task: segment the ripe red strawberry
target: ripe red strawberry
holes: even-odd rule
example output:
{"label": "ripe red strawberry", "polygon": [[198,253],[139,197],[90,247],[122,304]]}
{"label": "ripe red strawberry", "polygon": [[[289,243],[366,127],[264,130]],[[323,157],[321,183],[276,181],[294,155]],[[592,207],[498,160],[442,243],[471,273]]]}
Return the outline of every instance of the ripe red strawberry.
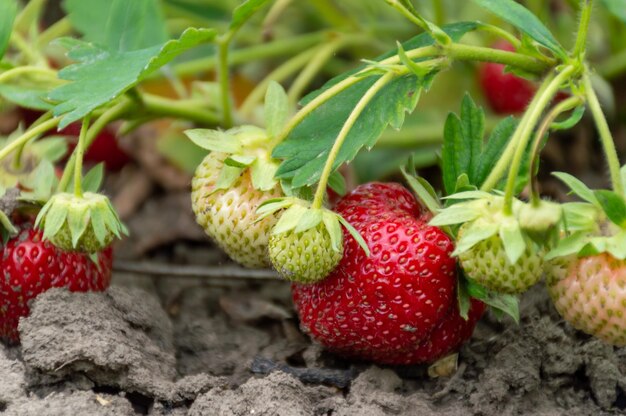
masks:
{"label": "ripe red strawberry", "polygon": [[557,258],[549,262],[546,272],[546,280],[549,292],[556,308],[563,318],[576,328],[596,337],[610,344],[618,346],[626,346],[626,261],[618,259],[607,253],[603,253],[580,258],[574,256]]}
{"label": "ripe red strawberry", "polygon": [[112,251],[110,247],[99,254],[99,265],[97,265],[85,254],[73,252],[65,252],[55,247],[49,242],[43,240],[41,231],[34,229],[28,224],[22,226],[19,234],[0,247],[0,267],[2,274],[0,281],[0,338],[5,338],[11,341],[18,341],[17,327],[20,317],[27,316],[29,312],[28,302],[40,294],[53,287],[65,287],[72,291],[103,291],[109,286],[112,266]]}
{"label": "ripe red strawberry", "polygon": [[[484,95],[493,111],[500,114],[517,114],[523,112],[534,96],[536,89],[535,85],[530,81],[510,73],[505,73],[505,65],[493,63],[485,63],[480,66],[479,73],[480,82]],[[511,44],[505,41],[498,41],[493,46],[494,48],[507,51],[514,51],[515,49]]]}
{"label": "ripe red strawberry", "polygon": [[451,239],[438,228],[427,224],[430,217],[407,190],[398,184],[371,183],[357,188],[338,203],[336,209],[363,237],[372,251],[369,258],[351,235],[344,230],[344,256],[338,267],[322,282],[307,285],[293,284],[292,289],[294,302],[304,331],[328,348],[340,354],[385,364],[410,364],[432,362],[457,348],[470,337],[476,322],[483,313],[484,304],[473,300],[468,322],[459,317],[456,294],[456,261],[451,255],[454,248]]}

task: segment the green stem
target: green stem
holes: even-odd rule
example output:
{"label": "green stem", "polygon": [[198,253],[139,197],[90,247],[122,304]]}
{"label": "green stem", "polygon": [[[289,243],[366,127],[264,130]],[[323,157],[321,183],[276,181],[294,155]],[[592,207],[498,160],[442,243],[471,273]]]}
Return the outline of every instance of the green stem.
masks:
{"label": "green stem", "polygon": [[[269,58],[292,54],[309,48],[324,41],[328,38],[330,32],[323,31],[294,37],[276,40],[270,43],[257,45],[232,51],[229,56],[231,66],[243,63]],[[216,55],[182,63],[175,66],[173,70],[178,76],[196,75],[199,73],[205,73],[215,69],[217,65]]]}
{"label": "green stem", "polygon": [[[22,155],[27,142],[26,142],[16,149],[15,154],[13,160],[12,167],[15,171],[19,171],[21,168]],[[52,112],[46,112],[34,121],[30,127],[33,128],[48,120],[52,117]]]}
{"label": "green stem", "polygon": [[588,31],[589,25],[593,4],[593,0],[581,0],[581,9],[579,26],[575,46],[573,52],[573,57],[580,60],[582,62],[586,49],[588,35]]}
{"label": "green stem", "polygon": [[331,149],[327,159],[318,184],[312,205],[312,209],[320,209],[323,203],[329,178],[335,167],[335,161],[340,150],[344,142],[352,128],[363,111],[369,103],[382,88],[394,78],[394,73],[387,73],[375,82],[362,97],[353,109],[338,135]]}
{"label": "green stem", "polygon": [[[91,126],[85,134],[84,149],[88,149],[100,132],[110,123],[122,117],[134,108],[137,104],[132,100],[124,97],[121,102],[105,111]],[[57,189],[61,192],[65,192],[68,186],[74,170],[76,155],[76,148],[67,163]]]}
{"label": "green stem", "polygon": [[619,195],[624,196],[624,190],[620,173],[620,164],[618,156],[609,126],[606,119],[597,96],[595,92],[589,74],[584,74],[583,79],[587,100],[597,128],[607,161],[610,173],[613,189]]}
{"label": "green stem", "polygon": [[328,0],[309,0],[316,9],[318,15],[325,19],[329,24],[335,27],[342,28],[346,27],[355,29],[357,25],[350,19],[339,10],[338,9],[335,2]]}
{"label": "green stem", "polygon": [[446,21],[445,6],[443,3],[443,0],[432,0],[432,3],[434,15],[434,21],[436,25],[440,26],[444,25]]}
{"label": "green stem", "polygon": [[538,206],[540,202],[537,179],[535,175],[539,158],[541,143],[542,143],[552,124],[556,119],[560,115],[579,106],[582,102],[580,97],[574,96],[563,101],[554,107],[543,120],[535,135],[531,152],[531,161],[530,165],[531,179],[531,201],[534,206]]}
{"label": "green stem", "polygon": [[55,39],[68,35],[73,29],[72,25],[68,17],[64,17],[50,26],[43,32],[37,37],[36,44],[38,48],[42,48],[46,46]]}
{"label": "green stem", "polygon": [[23,146],[30,140],[52,129],[57,126],[60,121],[57,117],[44,122],[35,127],[32,128],[27,131],[18,138],[9,143],[9,144],[0,150],[0,161],[6,157],[12,152],[17,149]]}
{"label": "green stem", "polygon": [[497,26],[485,23],[481,23],[477,30],[479,30],[490,33],[501,38],[505,40],[512,45],[513,45],[516,50],[522,46],[521,42],[516,36],[501,28]]}
{"label": "green stem", "polygon": [[29,43],[23,38],[21,34],[16,31],[13,31],[10,38],[10,42],[26,57],[27,62],[32,63],[40,63],[40,55],[37,54]]}
{"label": "green stem", "polygon": [[[549,64],[528,56],[517,53],[498,50],[489,48],[458,44],[452,44],[443,48],[432,46],[422,47],[407,51],[406,55],[412,59],[417,59],[442,56],[449,56],[458,60],[485,61],[505,64],[531,72],[540,74],[551,68]],[[360,75],[362,71],[352,76],[348,77],[327,89],[299,110],[289,121],[279,136],[275,140],[274,145],[282,142],[297,125],[316,109],[330,99],[363,79]],[[383,65],[400,64],[400,58],[396,55],[379,62]]]}
{"label": "green stem", "polygon": [[5,83],[12,78],[27,74],[42,74],[49,75],[56,79],[57,74],[56,71],[46,68],[34,66],[21,66],[14,68],[0,74],[0,84]]}
{"label": "green stem", "polygon": [[83,160],[85,148],[85,138],[89,127],[90,117],[88,114],[83,120],[75,153],[74,174],[74,196],[81,198],[83,197],[82,182],[82,170]]}
{"label": "green stem", "polygon": [[217,72],[220,89],[222,112],[222,123],[223,127],[228,128],[232,126],[232,100],[230,94],[230,85],[228,53],[230,42],[232,35],[230,36],[226,36],[218,41],[218,68]]}
{"label": "green stem", "polygon": [[304,66],[313,58],[318,51],[319,47],[317,47],[312,49],[306,50],[285,62],[265,77],[265,79],[257,85],[254,89],[246,98],[239,109],[239,113],[243,116],[250,116],[258,103],[262,100],[267,89],[271,81],[280,82],[302,68]]}
{"label": "green stem", "polygon": [[213,112],[199,106],[196,100],[177,100],[169,99],[154,95],[145,94],[141,94],[142,103],[147,111],[154,115],[184,119],[210,126],[217,126],[220,122],[219,117]]}
{"label": "green stem", "polygon": [[518,127],[511,141],[516,144],[515,152],[511,164],[505,190],[505,204],[503,209],[505,215],[511,215],[514,193],[520,167],[533,130],[545,109],[550,103],[563,84],[575,73],[576,69],[574,66],[568,66],[550,82],[545,89],[531,105],[527,111],[528,116]]}

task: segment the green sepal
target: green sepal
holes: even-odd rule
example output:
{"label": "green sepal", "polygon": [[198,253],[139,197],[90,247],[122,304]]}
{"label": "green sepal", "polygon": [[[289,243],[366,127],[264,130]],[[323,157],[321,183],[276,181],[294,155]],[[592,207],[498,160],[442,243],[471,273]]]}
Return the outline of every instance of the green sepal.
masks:
{"label": "green sepal", "polygon": [[[45,206],[38,216],[35,223],[35,227],[39,227],[43,223],[44,230],[43,237],[45,239],[49,239],[59,232],[66,220],[68,214],[68,210],[66,206],[62,204],[55,204],[54,197],[45,205],[49,206],[47,210]],[[43,221],[44,217],[46,221]]]}
{"label": "green sepal", "polygon": [[242,174],[244,169],[239,167],[230,166],[225,164],[222,168],[219,175],[218,179],[216,182],[213,192],[225,189],[229,189],[237,180]]}
{"label": "green sepal", "polygon": [[458,241],[455,249],[452,255],[457,256],[469,250],[480,242],[489,238],[495,235],[499,232],[499,228],[498,224],[491,223],[487,223],[483,221],[476,221],[469,226]]}
{"label": "green sepal", "polygon": [[103,179],[104,175],[104,163],[99,163],[87,172],[83,179],[82,183],[82,187],[85,192],[91,192],[95,193],[98,192],[102,184]]}
{"label": "green sepal", "polygon": [[42,160],[34,170],[25,178],[21,180],[21,184],[26,188],[30,189],[32,191],[25,191],[20,194],[19,200],[40,204],[46,203],[53,194],[58,182],[55,172],[54,166],[50,161]]}
{"label": "green sepal", "polygon": [[571,191],[582,199],[598,207],[602,207],[601,206],[594,192],[581,181],[577,178],[569,174],[562,172],[553,172],[552,175],[556,177],[566,184],[571,190]]}
{"label": "green sepal", "polygon": [[274,176],[278,168],[278,164],[270,160],[267,160],[259,157],[255,159],[250,168],[251,176],[253,187],[258,190],[264,191],[268,191],[276,187],[277,181]]}
{"label": "green sepal", "polygon": [[486,192],[477,190],[473,190],[471,191],[465,191],[449,195],[442,198],[444,200],[465,200],[480,199],[492,197],[492,195]]}
{"label": "green sepal", "polygon": [[439,213],[429,221],[429,225],[436,226],[444,226],[464,223],[475,220],[481,216],[483,210],[471,203],[455,204],[438,212]]}
{"label": "green sepal", "polygon": [[552,131],[567,130],[572,128],[579,123],[584,115],[587,106],[582,105],[575,108],[568,118],[564,120],[556,122],[556,121],[551,124],[550,128]]}
{"label": "green sepal", "polygon": [[272,230],[272,235],[276,235],[292,230],[297,226],[301,219],[308,210],[306,207],[299,204],[294,204],[285,210]]}
{"label": "green sepal", "polygon": [[500,225],[499,234],[501,239],[508,259],[511,264],[516,264],[519,259],[523,254],[526,249],[526,242],[518,221],[513,218],[505,218]]}
{"label": "green sepal", "polygon": [[234,137],[227,132],[220,130],[198,129],[191,129],[184,132],[187,137],[195,144],[200,147],[207,150],[223,153],[232,154],[240,153],[242,149],[241,143]]}
{"label": "green sepal", "polygon": [[0,232],[3,243],[6,243],[11,236],[17,234],[17,230],[12,223],[6,214],[2,211],[0,211]]}
{"label": "green sepal", "polygon": [[102,245],[105,241],[107,230],[107,224],[105,223],[105,219],[107,215],[107,210],[103,206],[98,205],[90,214],[90,218],[94,233],[97,240]]}
{"label": "green sepal", "polygon": [[347,187],[345,179],[343,175],[339,171],[334,171],[329,177],[328,182],[328,186],[335,192],[340,196],[344,196],[347,192]]}
{"label": "green sepal", "polygon": [[495,292],[487,289],[465,275],[466,286],[469,296],[481,301],[491,307],[496,312],[508,315],[518,324],[520,319],[519,306],[519,300],[517,296]]}
{"label": "green sepal", "polygon": [[265,97],[264,109],[265,113],[265,121],[267,132],[269,137],[277,137],[281,132],[285,125],[289,112],[288,97],[283,87],[278,83],[274,81],[270,81]]}
{"label": "green sepal", "polygon": [[589,232],[597,230],[602,212],[599,208],[591,204],[584,202],[574,202],[570,203],[562,204],[563,212],[563,219],[567,230],[571,232],[580,231],[587,231]]}
{"label": "green sepal", "polygon": [[342,216],[338,215],[338,218],[340,222],[346,229],[359,245],[365,252],[368,258],[371,255],[370,250],[367,244],[361,235],[349,222],[345,220]]}
{"label": "green sepal", "polygon": [[594,194],[605,214],[613,223],[623,228],[626,227],[626,203],[622,197],[613,191],[605,190],[596,190]]}
{"label": "green sepal", "polygon": [[322,222],[323,216],[322,210],[320,209],[308,208],[303,214],[293,232],[299,233],[303,232],[315,227]]}
{"label": "green sepal", "polygon": [[545,260],[551,260],[558,257],[565,257],[571,255],[578,254],[589,241],[588,233],[582,231],[578,231],[560,240],[552,250],[545,255]]}
{"label": "green sepal", "polygon": [[288,208],[296,203],[297,199],[290,197],[286,197],[282,198],[277,198],[269,199],[260,204],[256,211],[257,217],[256,222],[260,221],[269,216],[282,209]]}
{"label": "green sepal", "polygon": [[331,245],[332,249],[336,252],[340,252],[340,245],[342,241],[343,236],[340,223],[340,219],[338,218],[338,214],[328,210],[324,210],[323,213],[322,219],[331,239]]}
{"label": "green sepal", "polygon": [[232,155],[225,159],[224,164],[228,166],[240,168],[245,168],[251,166],[252,164],[257,158],[256,156],[242,155],[236,154]]}
{"label": "green sepal", "polygon": [[442,206],[438,199],[433,187],[423,178],[414,176],[408,174],[404,167],[400,169],[405,179],[413,191],[424,204],[429,211],[434,214],[440,211]]}
{"label": "green sepal", "polygon": [[71,238],[72,245],[74,248],[77,247],[79,239],[82,237],[86,230],[89,223],[90,212],[87,206],[78,206],[72,209],[71,215],[67,215],[67,222],[69,227]]}

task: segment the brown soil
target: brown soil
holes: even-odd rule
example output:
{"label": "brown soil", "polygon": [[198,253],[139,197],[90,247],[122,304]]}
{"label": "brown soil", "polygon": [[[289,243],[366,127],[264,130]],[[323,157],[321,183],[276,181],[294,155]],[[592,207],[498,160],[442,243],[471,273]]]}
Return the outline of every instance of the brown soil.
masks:
{"label": "brown soil", "polygon": [[369,364],[349,362],[324,351],[300,333],[290,304],[288,284],[277,282],[209,286],[196,279],[152,278],[118,274],[111,289],[106,293],[74,294],[54,289],[35,300],[31,316],[20,323],[21,347],[0,347],[0,409],[4,414],[20,416],[63,415],[277,415],[281,416],[312,415],[595,415],[621,414],[626,407],[626,349],[615,349],[571,329],[559,319],[540,287],[525,296],[520,326],[487,315],[478,327],[472,341],[461,349],[458,370],[450,377],[430,379],[424,367],[380,368]]}

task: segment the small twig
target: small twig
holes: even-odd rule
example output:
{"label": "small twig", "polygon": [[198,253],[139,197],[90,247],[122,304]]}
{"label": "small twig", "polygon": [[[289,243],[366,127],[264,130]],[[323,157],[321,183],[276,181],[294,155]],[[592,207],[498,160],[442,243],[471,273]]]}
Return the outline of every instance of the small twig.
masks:
{"label": "small twig", "polygon": [[152,262],[115,261],[113,269],[117,272],[135,273],[140,274],[151,275],[155,277],[163,277],[182,278],[187,277],[204,279],[219,278],[242,280],[282,280],[273,270],[267,269],[248,269],[235,265],[198,266],[188,265],[174,265]]}

